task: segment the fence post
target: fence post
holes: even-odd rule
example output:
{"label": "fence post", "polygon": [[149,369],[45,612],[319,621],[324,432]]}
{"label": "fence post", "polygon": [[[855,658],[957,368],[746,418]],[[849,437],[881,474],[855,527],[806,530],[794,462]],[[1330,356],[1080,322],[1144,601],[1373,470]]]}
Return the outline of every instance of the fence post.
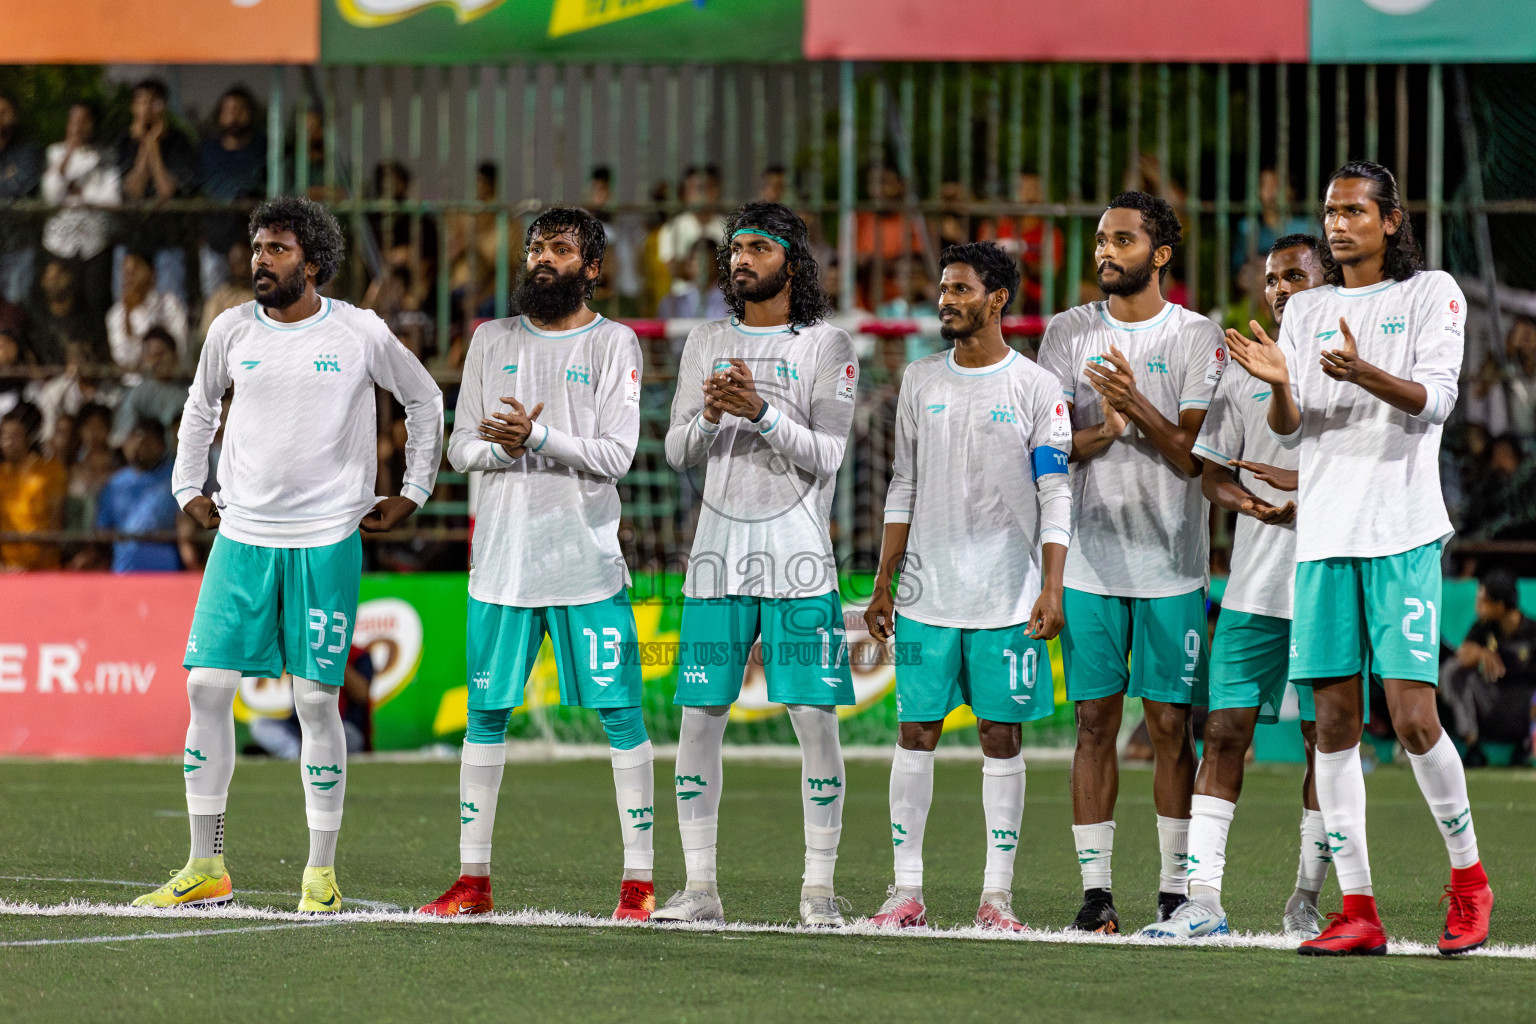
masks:
{"label": "fence post", "polygon": [[1428,200],[1426,243],[1426,262],[1429,267],[1438,269],[1442,266],[1444,182],[1444,149],[1445,138],[1443,76],[1441,64],[1432,64],[1429,70],[1428,97],[1428,166],[1427,170]]}
{"label": "fence post", "polygon": [[854,310],[856,299],[856,213],[854,208],[856,192],[856,102],[854,68],[852,62],[844,61],[839,66],[840,92],[839,137],[839,232],[840,292],[838,303],[840,312],[847,314]]}

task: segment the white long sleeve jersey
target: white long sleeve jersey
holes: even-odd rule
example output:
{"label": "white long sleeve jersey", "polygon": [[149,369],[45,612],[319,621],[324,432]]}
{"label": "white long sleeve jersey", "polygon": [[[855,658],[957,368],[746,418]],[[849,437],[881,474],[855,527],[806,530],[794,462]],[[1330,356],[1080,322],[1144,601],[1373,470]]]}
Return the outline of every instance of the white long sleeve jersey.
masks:
{"label": "white long sleeve jersey", "polygon": [[[1243,460],[1293,470],[1298,468],[1298,455],[1281,447],[1266,426],[1273,388],[1254,378],[1234,360],[1226,369],[1193,448],[1194,454],[1224,466],[1230,460]],[[1292,617],[1296,542],[1295,522],[1279,525],[1265,524],[1250,516],[1238,515],[1229,578],[1221,604],[1224,609],[1288,619]],[[1276,508],[1297,497],[1295,493],[1283,492],[1257,479],[1248,469],[1238,471],[1240,484]]]}
{"label": "white long sleeve jersey", "polygon": [[[522,317],[491,321],[477,329],[467,354],[448,455],[455,470],[482,472],[471,558],[469,594],[481,602],[522,607],[586,604],[610,598],[631,581],[617,538],[621,511],[617,482],[630,468],[638,443],[641,351],[632,329],[600,316],[586,326],[563,332],[540,331]],[[544,405],[521,456],[513,460],[501,446],[478,438],[478,424],[496,412],[509,410],[502,397],[516,398],[530,413],[539,402]]]}
{"label": "white long sleeve jersey", "polygon": [[[1334,557],[1374,557],[1400,553],[1449,536],[1453,533],[1439,481],[1439,450],[1443,425],[1456,403],[1464,346],[1465,298],[1452,277],[1441,271],[1424,271],[1402,282],[1392,281],[1362,288],[1320,287],[1294,295],[1287,305],[1279,342],[1287,355],[1292,390],[1302,414],[1300,431],[1279,441],[1300,451],[1296,558],[1302,562]],[[1340,319],[1348,323],[1361,359],[1395,376],[1421,383],[1428,393],[1424,409],[1415,416],[1396,409],[1355,384],[1333,380],[1321,370],[1321,352],[1341,347]]]}
{"label": "white long sleeve jersey", "polygon": [[[1041,588],[1041,542],[1068,544],[1071,518],[1065,471],[1071,444],[1071,425],[1056,377],[1015,351],[991,367],[959,367],[950,351],[919,359],[904,370],[898,402],[893,473],[886,500],[885,522],[911,523],[897,600],[901,615],[927,624],[965,628],[997,628],[1027,621]],[[1060,481],[1060,506],[1048,520],[1033,466],[1037,461],[1053,471],[1045,478]]]}
{"label": "white long sleeve jersey", "polygon": [[172,487],[181,507],[200,494],[207,475],[209,447],[218,429],[224,392],[233,384],[234,395],[225,429],[213,500],[220,510],[222,535],[243,543],[267,547],[306,548],[334,544],[351,535],[374,504],[378,458],[375,384],[391,392],[405,407],[408,437],[402,494],[420,505],[430,497],[441,455],[443,399],[438,387],[416,357],[399,342],[375,313],[324,297],[318,313],[293,325],[274,322],[252,301],[220,314],[211,326],[184,409]]}
{"label": "white long sleeve jersey", "polygon": [[[1174,596],[1204,587],[1208,581],[1208,504],[1203,498],[1199,478],[1184,476],[1134,424],[1128,424],[1124,433],[1097,454],[1072,466],[1073,538],[1065,566],[1065,586],[1093,594],[1139,598]],[[1108,302],[1096,302],[1066,310],[1052,318],[1040,345],[1039,364],[1058,376],[1076,430],[1104,423],[1102,399],[1088,382],[1085,368],[1116,345],[1131,364],[1137,388],[1166,419],[1177,425],[1184,410],[1207,410],[1228,358],[1221,328],[1205,317],[1168,302],[1157,316],[1139,323],[1120,322],[1108,314]]]}
{"label": "white long sleeve jersey", "polygon": [[[779,598],[815,596],[833,591],[838,583],[829,527],[835,481],[851,426],[859,369],[851,339],[839,328],[820,322],[791,331],[789,327],[747,328],[730,319],[709,322],[691,331],[682,354],[666,447],[669,465],[686,475],[704,498],[684,585],[685,596],[704,598],[739,595]],[[703,383],[712,373],[726,369],[732,357],[744,361],[767,408],[758,423],[726,413],[716,425],[703,418]]]}

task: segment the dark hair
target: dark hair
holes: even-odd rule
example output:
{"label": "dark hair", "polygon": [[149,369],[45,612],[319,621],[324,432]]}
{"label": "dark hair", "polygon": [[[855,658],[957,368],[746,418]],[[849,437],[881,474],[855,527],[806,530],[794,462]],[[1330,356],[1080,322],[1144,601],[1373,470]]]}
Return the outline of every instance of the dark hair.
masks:
{"label": "dark hair", "polygon": [[162,79],[152,77],[140,80],[132,88],[131,92],[149,91],[162,101],[168,101],[169,95],[168,87]]}
{"label": "dark hair", "polygon": [[1518,590],[1516,580],[1513,574],[1503,569],[1495,569],[1482,572],[1478,578],[1478,583],[1484,590],[1490,600],[1501,603],[1507,608],[1518,608]]}
{"label": "dark hair", "polygon": [[[552,207],[539,214],[529,225],[525,233],[524,244],[525,249],[536,236],[550,236],[570,231],[576,234],[583,266],[595,264],[601,268],[606,248],[606,231],[600,221],[592,214],[584,209],[576,207]],[[584,299],[590,299],[595,290],[597,278],[587,280]]]}
{"label": "dark hair", "polygon": [[786,167],[782,164],[775,163],[764,167],[759,177],[763,177],[774,174],[787,174]]}
{"label": "dark hair", "polygon": [[147,416],[138,416],[130,428],[129,433],[139,432],[141,431],[158,437],[162,443],[166,443],[166,426],[157,419]]}
{"label": "dark hair", "polygon": [[590,180],[597,181],[611,182],[612,176],[612,170],[606,165],[600,165],[593,168],[590,174]]}
{"label": "dark hair", "polygon": [[[1423,255],[1413,231],[1410,217],[1400,198],[1397,182],[1391,171],[1382,165],[1368,161],[1351,161],[1339,168],[1330,178],[1328,184],[1345,179],[1365,179],[1372,182],[1371,197],[1376,201],[1382,222],[1395,210],[1401,213],[1400,225],[1396,233],[1385,236],[1386,247],[1383,259],[1383,271],[1386,276],[1397,281],[1407,280],[1424,267]],[[1327,277],[1328,283],[1340,286],[1344,284],[1342,267],[1335,266]]]}
{"label": "dark hair", "polygon": [[737,209],[727,218],[723,239],[716,252],[717,284],[734,316],[738,320],[745,315],[745,300],[737,296],[731,280],[730,243],[735,232],[742,227],[758,228],[788,241],[785,265],[790,274],[790,298],[789,325],[792,330],[824,320],[832,310],[832,304],[821,285],[817,262],[810,248],[808,229],[803,220],[787,207],[777,202],[748,202]]}
{"label": "dark hair", "polygon": [[476,167],[476,173],[478,177],[489,179],[493,186],[499,181],[499,168],[497,162],[486,160],[478,163]]}
{"label": "dark hair", "polygon": [[226,99],[237,98],[243,101],[254,119],[258,109],[258,104],[253,92],[242,84],[235,84],[224,91],[220,96],[214,108],[216,116]]}
{"label": "dark hair", "polygon": [[84,403],[77,411],[74,417],[78,428],[90,419],[99,418],[105,420],[110,428],[114,418],[112,410],[108,407],[102,404],[94,402]]}
{"label": "dark hair", "polygon": [[993,242],[973,242],[948,246],[942,252],[939,259],[940,272],[950,264],[964,264],[972,268],[989,294],[1003,288],[1008,295],[1003,308],[1004,313],[1011,306],[1018,293],[1020,282],[1020,271],[1014,258]]}
{"label": "dark hair", "polygon": [[300,196],[278,196],[263,202],[252,212],[247,233],[253,241],[259,229],[290,231],[295,235],[306,263],[316,266],[315,285],[323,286],[333,278],[340,268],[344,255],[345,246],[340,226],[335,217],[320,204]]}
{"label": "dark hair", "polygon": [[401,162],[393,160],[379,162],[376,166],[374,172],[374,194],[383,199],[383,186],[386,175],[392,175],[399,178],[405,186],[409,187],[412,177],[410,170]]}
{"label": "dark hair", "polygon": [[1266,255],[1272,255],[1293,248],[1310,248],[1326,278],[1329,273],[1336,269],[1336,264],[1332,257],[1330,248],[1322,238],[1309,234],[1298,233],[1282,236],[1274,242]]}
{"label": "dark hair", "polygon": [[157,324],[150,327],[145,331],[140,344],[155,340],[162,342],[173,352],[177,351],[177,345],[175,339],[165,327]]}
{"label": "dark hair", "polygon": [[16,422],[23,428],[29,447],[35,447],[43,419],[42,414],[36,405],[26,401],[21,401],[0,418],[0,422]]}
{"label": "dark hair", "polygon": [[[1143,227],[1149,235],[1153,251],[1164,246],[1176,248],[1182,240],[1182,226],[1174,209],[1166,200],[1142,191],[1129,190],[1120,193],[1111,200],[1106,209],[1132,209],[1140,212]],[[1159,279],[1165,278],[1171,264],[1164,264],[1159,270]]]}

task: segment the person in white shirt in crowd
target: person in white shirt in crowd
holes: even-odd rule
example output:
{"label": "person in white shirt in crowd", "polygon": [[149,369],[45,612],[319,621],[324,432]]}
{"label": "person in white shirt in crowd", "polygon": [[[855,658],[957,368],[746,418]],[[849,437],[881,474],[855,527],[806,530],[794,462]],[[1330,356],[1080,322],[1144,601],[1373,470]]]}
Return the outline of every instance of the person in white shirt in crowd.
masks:
{"label": "person in white shirt in crowd", "polygon": [[[51,255],[78,261],[87,303],[108,295],[111,281],[111,219],[106,210],[121,202],[121,174],[112,154],[94,144],[97,122],[95,108],[81,101],[69,108],[64,140],[48,146],[41,186],[43,200],[61,209],[43,224],[42,248]],[[96,307],[98,315],[105,311],[105,303]]]}
{"label": "person in white shirt in crowd", "polygon": [[179,359],[186,364],[188,350],[188,314],[184,302],[172,293],[158,290],[154,260],[149,254],[138,250],[129,250],[122,262],[122,294],[120,300],[111,307],[106,318],[109,349],[114,363],[126,370],[136,369],[140,361],[144,336],[151,326],[161,326],[175,339]]}

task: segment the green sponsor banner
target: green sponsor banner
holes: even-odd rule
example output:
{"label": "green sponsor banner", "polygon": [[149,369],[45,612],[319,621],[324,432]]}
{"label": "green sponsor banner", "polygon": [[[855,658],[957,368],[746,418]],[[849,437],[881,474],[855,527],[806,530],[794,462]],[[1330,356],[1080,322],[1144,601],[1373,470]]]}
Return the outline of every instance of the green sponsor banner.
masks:
{"label": "green sponsor banner", "polygon": [[787,61],[801,59],[803,0],[322,0],[321,56],[328,64],[423,64],[498,63],[527,58],[564,61],[640,62],[657,61]]}
{"label": "green sponsor banner", "polygon": [[1531,61],[1536,58],[1536,4],[1526,0],[1311,0],[1311,60],[1318,63]]}
{"label": "green sponsor banner", "polygon": [[[415,749],[441,743],[460,744],[467,724],[466,616],[467,574],[422,574],[418,575],[365,575],[353,643],[368,649],[375,666],[373,723],[375,749]],[[644,686],[642,706],[648,731],[658,743],[677,740],[681,709],[672,703],[677,673],[677,645],[682,606],[680,575],[638,577],[631,591],[638,632]],[[872,640],[863,628],[861,614],[870,592],[869,576],[849,576],[843,582],[848,653],[858,704],[841,709],[843,742],[853,745],[894,745],[897,727],[893,665],[889,648]],[[514,739],[577,743],[607,742],[595,711],[561,707],[551,647],[546,638],[525,690],[525,705],[514,713],[508,733]],[[726,738],[735,743],[795,743],[795,736],[783,706],[768,701],[760,658],[753,657]],[[1058,643],[1050,644],[1057,709],[1053,717],[1024,725],[1026,746],[1069,746],[1076,737],[1071,706],[1066,703]],[[967,743],[976,743],[974,717],[963,707],[950,716],[945,727]]]}

